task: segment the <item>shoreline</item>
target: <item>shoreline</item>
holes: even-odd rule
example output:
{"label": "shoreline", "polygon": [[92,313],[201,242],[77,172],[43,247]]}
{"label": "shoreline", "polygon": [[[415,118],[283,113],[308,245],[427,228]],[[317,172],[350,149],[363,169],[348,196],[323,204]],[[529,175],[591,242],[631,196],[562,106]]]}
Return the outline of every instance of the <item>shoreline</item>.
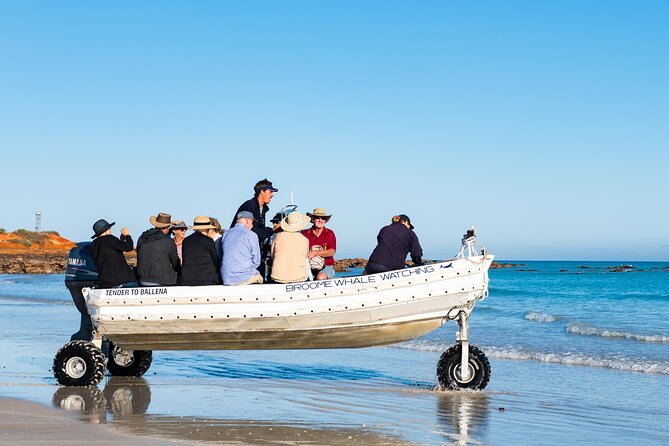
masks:
{"label": "shoreline", "polygon": [[4,444],[20,444],[26,446],[35,446],[47,444],[66,444],[76,446],[86,446],[93,443],[97,446],[115,446],[121,444],[131,446],[191,445],[197,445],[202,443],[177,441],[164,438],[159,438],[141,435],[137,436],[117,432],[102,425],[93,424],[80,420],[64,411],[33,402],[26,399],[0,397],[0,430]]}

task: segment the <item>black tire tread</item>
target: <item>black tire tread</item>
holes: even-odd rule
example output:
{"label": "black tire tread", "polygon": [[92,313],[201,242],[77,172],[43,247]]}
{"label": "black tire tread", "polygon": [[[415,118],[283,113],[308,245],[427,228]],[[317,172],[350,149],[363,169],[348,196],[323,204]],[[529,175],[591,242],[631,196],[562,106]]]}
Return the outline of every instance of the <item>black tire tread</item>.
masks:
{"label": "black tire tread", "polygon": [[123,366],[116,363],[113,358],[113,346],[110,344],[110,353],[107,366],[109,373],[113,376],[139,377],[144,375],[149,369],[152,363],[152,351],[148,350],[137,350],[133,351],[134,360],[127,366]]}
{"label": "black tire tread", "polygon": [[[66,386],[78,386],[82,387],[91,386],[95,386],[104,378],[106,359],[100,349],[91,342],[83,340],[75,340],[64,345],[55,355],[52,369],[55,377],[59,384]],[[81,378],[75,378],[68,375],[65,371],[64,367],[67,360],[76,356],[81,357],[87,364],[87,372]]]}
{"label": "black tire tread", "polygon": [[469,345],[469,352],[470,364],[472,361],[476,364],[475,377],[470,383],[462,384],[449,374],[450,364],[460,362],[461,352],[461,343],[451,347],[442,354],[437,366],[437,377],[440,385],[443,389],[458,390],[465,388],[476,390],[483,390],[489,382],[491,374],[491,367],[488,359],[481,349],[475,346]]}

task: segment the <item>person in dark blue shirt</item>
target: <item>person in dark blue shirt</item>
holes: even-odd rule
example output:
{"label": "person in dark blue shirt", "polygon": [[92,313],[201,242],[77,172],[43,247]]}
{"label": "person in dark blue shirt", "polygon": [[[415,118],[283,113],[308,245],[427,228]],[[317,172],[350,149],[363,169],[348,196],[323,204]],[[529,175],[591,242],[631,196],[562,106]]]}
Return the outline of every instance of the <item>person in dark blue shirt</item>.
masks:
{"label": "person in dark blue shirt", "polygon": [[370,256],[364,271],[362,275],[373,274],[405,268],[405,259],[409,253],[414,265],[420,265],[422,261],[423,252],[417,236],[413,230],[414,228],[408,216],[404,214],[393,216],[391,224],[382,228],[377,237],[377,245]]}

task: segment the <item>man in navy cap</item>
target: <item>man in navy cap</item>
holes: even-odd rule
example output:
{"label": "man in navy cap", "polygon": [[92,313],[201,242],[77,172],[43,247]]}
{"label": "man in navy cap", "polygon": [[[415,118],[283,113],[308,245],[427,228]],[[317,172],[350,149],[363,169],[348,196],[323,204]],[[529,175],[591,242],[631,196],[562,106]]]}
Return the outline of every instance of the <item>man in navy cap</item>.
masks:
{"label": "man in navy cap", "polygon": [[263,283],[263,278],[258,269],[261,263],[260,247],[258,241],[258,237],[252,229],[256,219],[250,211],[239,211],[236,216],[236,222],[234,226],[223,234],[222,241],[222,250],[221,275],[224,285],[245,285],[259,283]]}
{"label": "man in navy cap", "polygon": [[274,188],[271,181],[265,178],[257,182],[254,187],[254,197],[244,202],[238,209],[231,223],[230,228],[232,228],[237,224],[238,214],[243,211],[250,212],[254,219],[252,229],[253,232],[257,235],[259,246],[263,247],[262,253],[263,259],[259,268],[260,273],[264,278],[265,272],[265,259],[269,257],[269,240],[273,233],[273,229],[265,226],[265,218],[269,209],[268,205],[273,198],[274,192],[278,192],[278,189]]}

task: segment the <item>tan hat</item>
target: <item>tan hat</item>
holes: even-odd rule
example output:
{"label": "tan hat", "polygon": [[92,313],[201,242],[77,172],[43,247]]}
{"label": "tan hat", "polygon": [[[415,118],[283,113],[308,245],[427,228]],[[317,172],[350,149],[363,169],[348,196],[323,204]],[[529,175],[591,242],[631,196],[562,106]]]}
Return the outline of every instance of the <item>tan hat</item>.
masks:
{"label": "tan hat", "polygon": [[282,229],[286,232],[297,232],[303,229],[310,224],[310,218],[303,214],[297,211],[293,211],[281,220],[280,225]]}
{"label": "tan hat", "polygon": [[171,215],[164,213],[160,213],[156,216],[151,216],[149,220],[151,224],[157,228],[162,229],[168,227],[170,227],[173,223],[171,219]]}
{"label": "tan hat", "polygon": [[313,212],[314,213],[306,213],[307,216],[311,218],[318,217],[324,218],[326,222],[331,218],[332,214],[327,214],[325,210],[322,208],[315,208]]}
{"label": "tan hat", "polygon": [[201,230],[216,229],[216,225],[215,227],[211,222],[211,221],[210,217],[204,216],[197,216],[194,220],[193,226],[191,228],[196,231]]}

